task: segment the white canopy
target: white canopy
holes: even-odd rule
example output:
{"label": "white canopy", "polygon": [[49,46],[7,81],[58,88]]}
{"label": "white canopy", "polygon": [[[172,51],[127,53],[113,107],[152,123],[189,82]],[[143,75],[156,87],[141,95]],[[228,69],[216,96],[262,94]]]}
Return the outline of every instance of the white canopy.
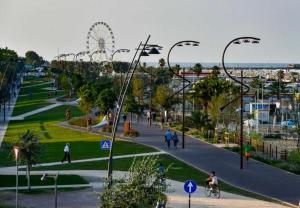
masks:
{"label": "white canopy", "polygon": [[104,116],[101,122],[91,127],[94,128],[101,128],[106,125],[108,124],[107,117],[108,116]]}

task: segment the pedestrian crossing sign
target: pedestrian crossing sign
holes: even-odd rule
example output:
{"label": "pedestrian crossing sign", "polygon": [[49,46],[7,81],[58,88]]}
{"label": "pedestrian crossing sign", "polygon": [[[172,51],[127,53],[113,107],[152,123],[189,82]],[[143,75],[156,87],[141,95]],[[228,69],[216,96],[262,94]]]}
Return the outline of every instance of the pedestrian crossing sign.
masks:
{"label": "pedestrian crossing sign", "polygon": [[106,150],[106,149],[110,149],[111,142],[110,144],[110,142],[112,141],[108,140],[101,140],[100,145],[101,149]]}

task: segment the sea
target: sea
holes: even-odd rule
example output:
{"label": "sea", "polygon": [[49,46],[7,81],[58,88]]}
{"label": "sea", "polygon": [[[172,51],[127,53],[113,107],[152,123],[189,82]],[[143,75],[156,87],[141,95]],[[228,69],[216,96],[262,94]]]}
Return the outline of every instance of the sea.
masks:
{"label": "sea", "polygon": [[[229,68],[247,68],[252,69],[250,68],[257,69],[283,69],[288,68],[289,63],[226,63],[225,66]],[[188,68],[192,67],[197,63],[195,62],[173,62],[172,61],[171,66],[173,66],[177,64],[181,66],[181,67]],[[221,63],[213,62],[201,62],[201,65],[205,68],[210,68],[214,66],[218,66],[221,67]],[[147,66],[151,66],[156,67],[158,66],[158,63],[156,62],[146,62]]]}

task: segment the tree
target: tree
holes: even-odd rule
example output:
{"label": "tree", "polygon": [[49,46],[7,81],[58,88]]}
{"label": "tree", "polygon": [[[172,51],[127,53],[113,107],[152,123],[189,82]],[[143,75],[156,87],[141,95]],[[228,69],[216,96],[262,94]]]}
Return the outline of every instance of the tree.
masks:
{"label": "tree", "polygon": [[69,92],[69,99],[71,99],[72,93],[72,85],[70,81],[68,76],[65,74],[61,74],[60,79],[60,83],[64,91],[65,90],[67,92]]}
{"label": "tree", "polygon": [[192,89],[189,93],[191,98],[192,97],[198,104],[202,104],[204,108],[204,111],[207,115],[208,105],[209,101],[215,96],[218,96],[224,92],[228,93],[233,90],[233,86],[229,81],[221,79],[216,76],[208,76],[203,79],[198,81],[192,87]]}
{"label": "tree", "polygon": [[32,51],[27,51],[25,54],[25,60],[26,64],[30,64],[36,66],[41,65],[43,61],[43,58],[39,56],[36,52]]}
{"label": "tree", "polygon": [[283,70],[279,70],[277,73],[277,78],[280,80],[284,79],[284,77],[285,75]]}
{"label": "tree", "polygon": [[160,59],[159,60],[159,64],[160,68],[164,68],[165,67],[165,63],[166,63],[164,59],[162,58]]}
{"label": "tree", "polygon": [[292,80],[293,83],[297,82],[297,81],[299,77],[299,73],[297,72],[291,72],[291,76]]}
{"label": "tree", "polygon": [[141,113],[141,107],[136,100],[132,94],[128,94],[126,98],[124,104],[124,111],[127,115],[130,112],[131,113],[130,120],[132,124],[132,113],[137,114],[139,116]]}
{"label": "tree", "polygon": [[154,85],[163,85],[168,84],[170,83],[172,78],[172,74],[169,69],[165,68],[159,68],[155,70],[154,71]]}
{"label": "tree", "polygon": [[175,73],[178,74],[179,74],[179,72],[181,68],[182,67],[178,64],[175,64],[172,68]]}
{"label": "tree", "polygon": [[132,92],[133,96],[137,98],[139,104],[142,105],[143,105],[144,93],[145,93],[144,90],[144,81],[140,78],[134,77],[134,78],[132,82]]}
{"label": "tree", "polygon": [[79,88],[78,94],[80,98],[79,105],[80,109],[84,112],[86,113],[86,117],[87,127],[89,126],[88,123],[88,116],[91,112],[93,107],[94,107],[95,101],[95,94],[96,94],[94,89],[91,84],[86,84]]}
{"label": "tree", "polygon": [[193,123],[193,124],[197,129],[201,131],[202,135],[203,134],[206,138],[208,134],[208,130],[212,128],[211,122],[207,114],[199,110],[194,110],[196,111],[192,111],[191,115],[191,119]]}
{"label": "tree", "polygon": [[192,70],[196,73],[197,77],[198,75],[199,77],[202,72],[203,68],[201,64],[200,63],[196,63],[193,68]]}
{"label": "tree", "polygon": [[101,112],[104,112],[102,113],[106,114],[110,111],[109,110],[114,108],[115,102],[117,99],[117,97],[115,91],[111,88],[105,88],[107,89],[102,90],[99,95],[96,101],[96,103]]}
{"label": "tree", "polygon": [[179,101],[175,98],[173,96],[173,98],[171,97],[172,93],[173,92],[171,88],[168,87],[168,85],[159,85],[156,89],[153,100],[155,105],[157,105],[157,107],[161,109],[170,110],[175,103],[176,105]]}
{"label": "tree", "polygon": [[220,68],[217,66],[213,66],[212,71],[212,75],[215,76],[219,76],[220,72]]}
{"label": "tree", "polygon": [[39,155],[40,155],[42,148],[40,147],[42,147],[39,141],[38,136],[28,129],[27,132],[21,135],[15,145],[19,147],[20,149],[20,160],[26,163],[26,168],[27,184],[29,192],[31,188],[30,177],[30,173],[32,166],[32,165],[36,164]]}
{"label": "tree", "polygon": [[279,80],[276,81],[271,83],[270,87],[269,85],[270,93],[272,95],[276,95],[278,100],[282,99],[281,98],[281,94],[283,93],[286,93],[286,85],[288,85],[284,82],[282,82]]}
{"label": "tree", "polygon": [[214,96],[208,103],[208,113],[212,122],[213,127],[214,126],[218,123],[221,112],[220,108],[225,105],[225,104],[229,102],[225,93],[223,93],[218,96]]}
{"label": "tree", "polygon": [[114,181],[111,187],[107,184],[104,190],[100,195],[101,201],[100,208],[147,208],[154,207],[158,201],[162,201],[167,202],[167,198],[164,193],[167,187],[166,183],[162,182],[162,178],[166,174],[170,167],[169,165],[164,172],[160,172],[158,166],[158,157],[149,157],[145,157],[142,159],[134,159],[134,160],[129,170],[127,177],[124,177],[117,181]]}

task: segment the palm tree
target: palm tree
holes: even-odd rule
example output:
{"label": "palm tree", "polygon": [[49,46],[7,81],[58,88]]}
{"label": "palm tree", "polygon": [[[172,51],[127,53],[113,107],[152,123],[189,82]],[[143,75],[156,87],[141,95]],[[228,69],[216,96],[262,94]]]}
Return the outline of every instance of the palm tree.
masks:
{"label": "palm tree", "polygon": [[159,66],[162,68],[164,68],[165,64],[165,60],[162,58],[160,59],[159,60]]}
{"label": "palm tree", "polygon": [[283,70],[279,70],[277,73],[277,77],[280,81],[281,80],[283,79],[285,75]]}
{"label": "palm tree", "polygon": [[292,81],[293,83],[297,82],[298,79],[298,75],[300,75],[296,72],[291,72]]}
{"label": "palm tree", "polygon": [[38,138],[36,134],[29,130],[27,130],[27,132],[21,135],[15,145],[19,147],[20,151],[20,159],[26,163],[26,173],[28,190],[29,192],[31,188],[30,177],[30,171],[32,167],[32,165],[36,164],[37,161],[42,149]]}
{"label": "palm tree", "polygon": [[181,68],[182,67],[178,64],[175,64],[173,67],[173,71],[177,74],[179,74],[179,72]]}
{"label": "palm tree", "polygon": [[199,77],[202,72],[203,67],[202,66],[200,63],[196,63],[193,68],[192,70],[195,72],[198,77]]}
{"label": "palm tree", "polygon": [[223,93],[218,96],[214,96],[208,103],[208,113],[212,121],[212,123],[215,127],[218,122],[221,114],[221,112],[220,108],[225,105],[228,101],[227,96],[225,93]]}
{"label": "palm tree", "polygon": [[220,72],[220,67],[216,66],[213,66],[212,71],[212,75],[215,76],[219,76]]}

